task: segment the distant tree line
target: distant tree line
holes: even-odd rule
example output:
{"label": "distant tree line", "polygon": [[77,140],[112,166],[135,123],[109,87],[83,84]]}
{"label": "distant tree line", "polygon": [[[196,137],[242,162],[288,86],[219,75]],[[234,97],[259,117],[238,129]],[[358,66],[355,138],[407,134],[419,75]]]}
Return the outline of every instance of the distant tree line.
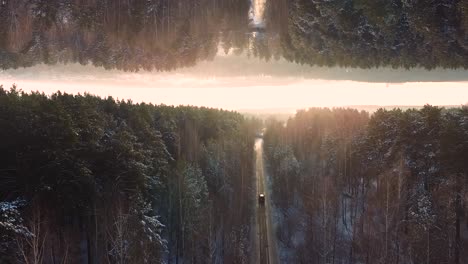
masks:
{"label": "distant tree line", "polygon": [[253,146],[257,122],[233,112],[204,108],[141,104],[87,95],[71,95],[58,92],[50,96],[38,93],[27,94],[14,87],[8,91],[0,87],[0,263],[247,263],[252,252],[250,235],[255,197],[253,186]]}
{"label": "distant tree line", "polygon": [[379,110],[370,116],[367,112],[350,109],[312,109],[300,111],[286,123],[270,120],[264,137],[269,173],[272,179],[272,197],[276,209],[279,213],[277,237],[283,252],[281,260],[285,263],[434,263],[448,263],[459,264],[468,262],[468,164],[468,107],[447,109],[427,105],[419,110]]}

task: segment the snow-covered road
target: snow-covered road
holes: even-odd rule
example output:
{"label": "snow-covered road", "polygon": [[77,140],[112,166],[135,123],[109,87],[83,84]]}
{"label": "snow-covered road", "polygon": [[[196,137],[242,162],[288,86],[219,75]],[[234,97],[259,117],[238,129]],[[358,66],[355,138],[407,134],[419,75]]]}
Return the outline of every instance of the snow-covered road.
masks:
{"label": "snow-covered road", "polygon": [[264,23],[264,17],[266,0],[251,0],[251,7],[249,13],[249,18],[251,22],[251,27],[258,28],[262,28],[265,26]]}
{"label": "snow-covered road", "polygon": [[269,193],[265,185],[265,178],[263,156],[263,139],[259,138],[255,141],[256,162],[257,198],[259,194],[265,194],[265,200],[264,204],[260,204],[257,199],[257,234],[256,238],[257,259],[257,263],[276,264],[278,263],[278,256],[276,248],[276,244],[275,233],[273,229],[271,215],[272,217],[270,206],[270,199]]}

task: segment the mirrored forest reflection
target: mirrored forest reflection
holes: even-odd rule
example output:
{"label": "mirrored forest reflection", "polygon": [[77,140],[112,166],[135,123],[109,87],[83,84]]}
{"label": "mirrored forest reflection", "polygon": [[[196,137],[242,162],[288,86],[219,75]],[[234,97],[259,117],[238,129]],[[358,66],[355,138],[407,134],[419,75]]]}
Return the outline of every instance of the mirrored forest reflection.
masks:
{"label": "mirrored forest reflection", "polygon": [[[200,61],[210,60],[221,53],[243,54],[265,60],[283,58],[294,63],[322,66],[337,66],[367,68],[386,66],[396,68],[468,68],[468,2],[447,0],[439,1],[414,0],[283,0],[245,0],[87,0],[1,0],[0,8],[0,68],[7,69],[32,66],[36,64],[78,63],[128,71],[145,70],[167,71],[196,65]],[[260,9],[262,13],[261,22],[251,14]]]}

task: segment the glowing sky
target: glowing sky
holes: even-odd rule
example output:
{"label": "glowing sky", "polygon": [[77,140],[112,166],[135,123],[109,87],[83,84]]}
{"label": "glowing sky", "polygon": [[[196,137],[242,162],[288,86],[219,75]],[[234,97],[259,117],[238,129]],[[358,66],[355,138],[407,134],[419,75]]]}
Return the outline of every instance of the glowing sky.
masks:
{"label": "glowing sky", "polygon": [[[282,62],[266,63],[254,61],[241,62],[236,66],[218,61],[202,63],[194,68],[184,69],[169,73],[127,73],[116,71],[107,71],[89,66],[70,65],[66,66],[40,66],[24,69],[0,72],[0,84],[7,88],[16,83],[23,91],[40,91],[50,94],[59,90],[73,94],[87,92],[104,97],[109,95],[121,99],[131,99],[135,102],[149,102],[157,104],[204,106],[231,109],[299,108],[316,106],[389,105],[423,105],[427,103],[434,105],[459,105],[468,103],[468,83],[464,78],[468,77],[468,72],[460,71],[411,71],[377,70],[367,71],[359,70],[306,68]],[[417,82],[418,78],[425,82]],[[295,74],[299,72],[308,74]],[[445,80],[436,82],[433,80]]]}
{"label": "glowing sky", "polygon": [[[459,105],[468,103],[468,83],[408,83],[396,85],[390,85],[379,83],[367,83],[347,81],[330,81],[302,80],[282,86],[262,85],[249,86],[235,85],[205,88],[201,87],[191,87],[187,85],[172,87],[147,87],[131,83],[118,85],[97,83],[84,85],[79,82],[3,80],[4,87],[8,87],[15,82],[20,88],[26,91],[42,91],[49,94],[59,90],[74,94],[87,92],[101,96],[111,95],[115,98],[131,99],[135,102],[150,102],[158,104],[162,103],[170,105],[190,105],[205,106],[229,109],[293,108],[301,108],[313,106],[379,105],[423,105],[427,103],[435,105]],[[225,80],[220,81],[221,85]]]}

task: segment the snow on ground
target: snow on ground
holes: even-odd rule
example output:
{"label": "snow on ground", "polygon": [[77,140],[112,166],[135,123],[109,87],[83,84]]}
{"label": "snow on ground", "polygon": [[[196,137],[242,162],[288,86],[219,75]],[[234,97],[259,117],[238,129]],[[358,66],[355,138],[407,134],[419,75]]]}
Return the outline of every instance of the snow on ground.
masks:
{"label": "snow on ground", "polygon": [[[295,249],[303,245],[305,241],[306,216],[303,212],[302,207],[302,203],[296,198],[294,205],[289,208],[284,212],[283,212],[274,204],[273,199],[266,199],[270,206],[270,211],[272,223],[272,228],[275,232],[274,240],[278,252],[280,263],[294,263],[296,255]],[[272,180],[266,170],[265,172],[267,197],[272,197]],[[290,232],[288,241],[282,241],[277,237],[280,235],[279,230],[284,230],[286,226],[289,228]],[[295,223],[300,223],[298,224],[290,225],[287,221],[291,219],[296,219]],[[294,195],[298,198],[296,194]]]}

